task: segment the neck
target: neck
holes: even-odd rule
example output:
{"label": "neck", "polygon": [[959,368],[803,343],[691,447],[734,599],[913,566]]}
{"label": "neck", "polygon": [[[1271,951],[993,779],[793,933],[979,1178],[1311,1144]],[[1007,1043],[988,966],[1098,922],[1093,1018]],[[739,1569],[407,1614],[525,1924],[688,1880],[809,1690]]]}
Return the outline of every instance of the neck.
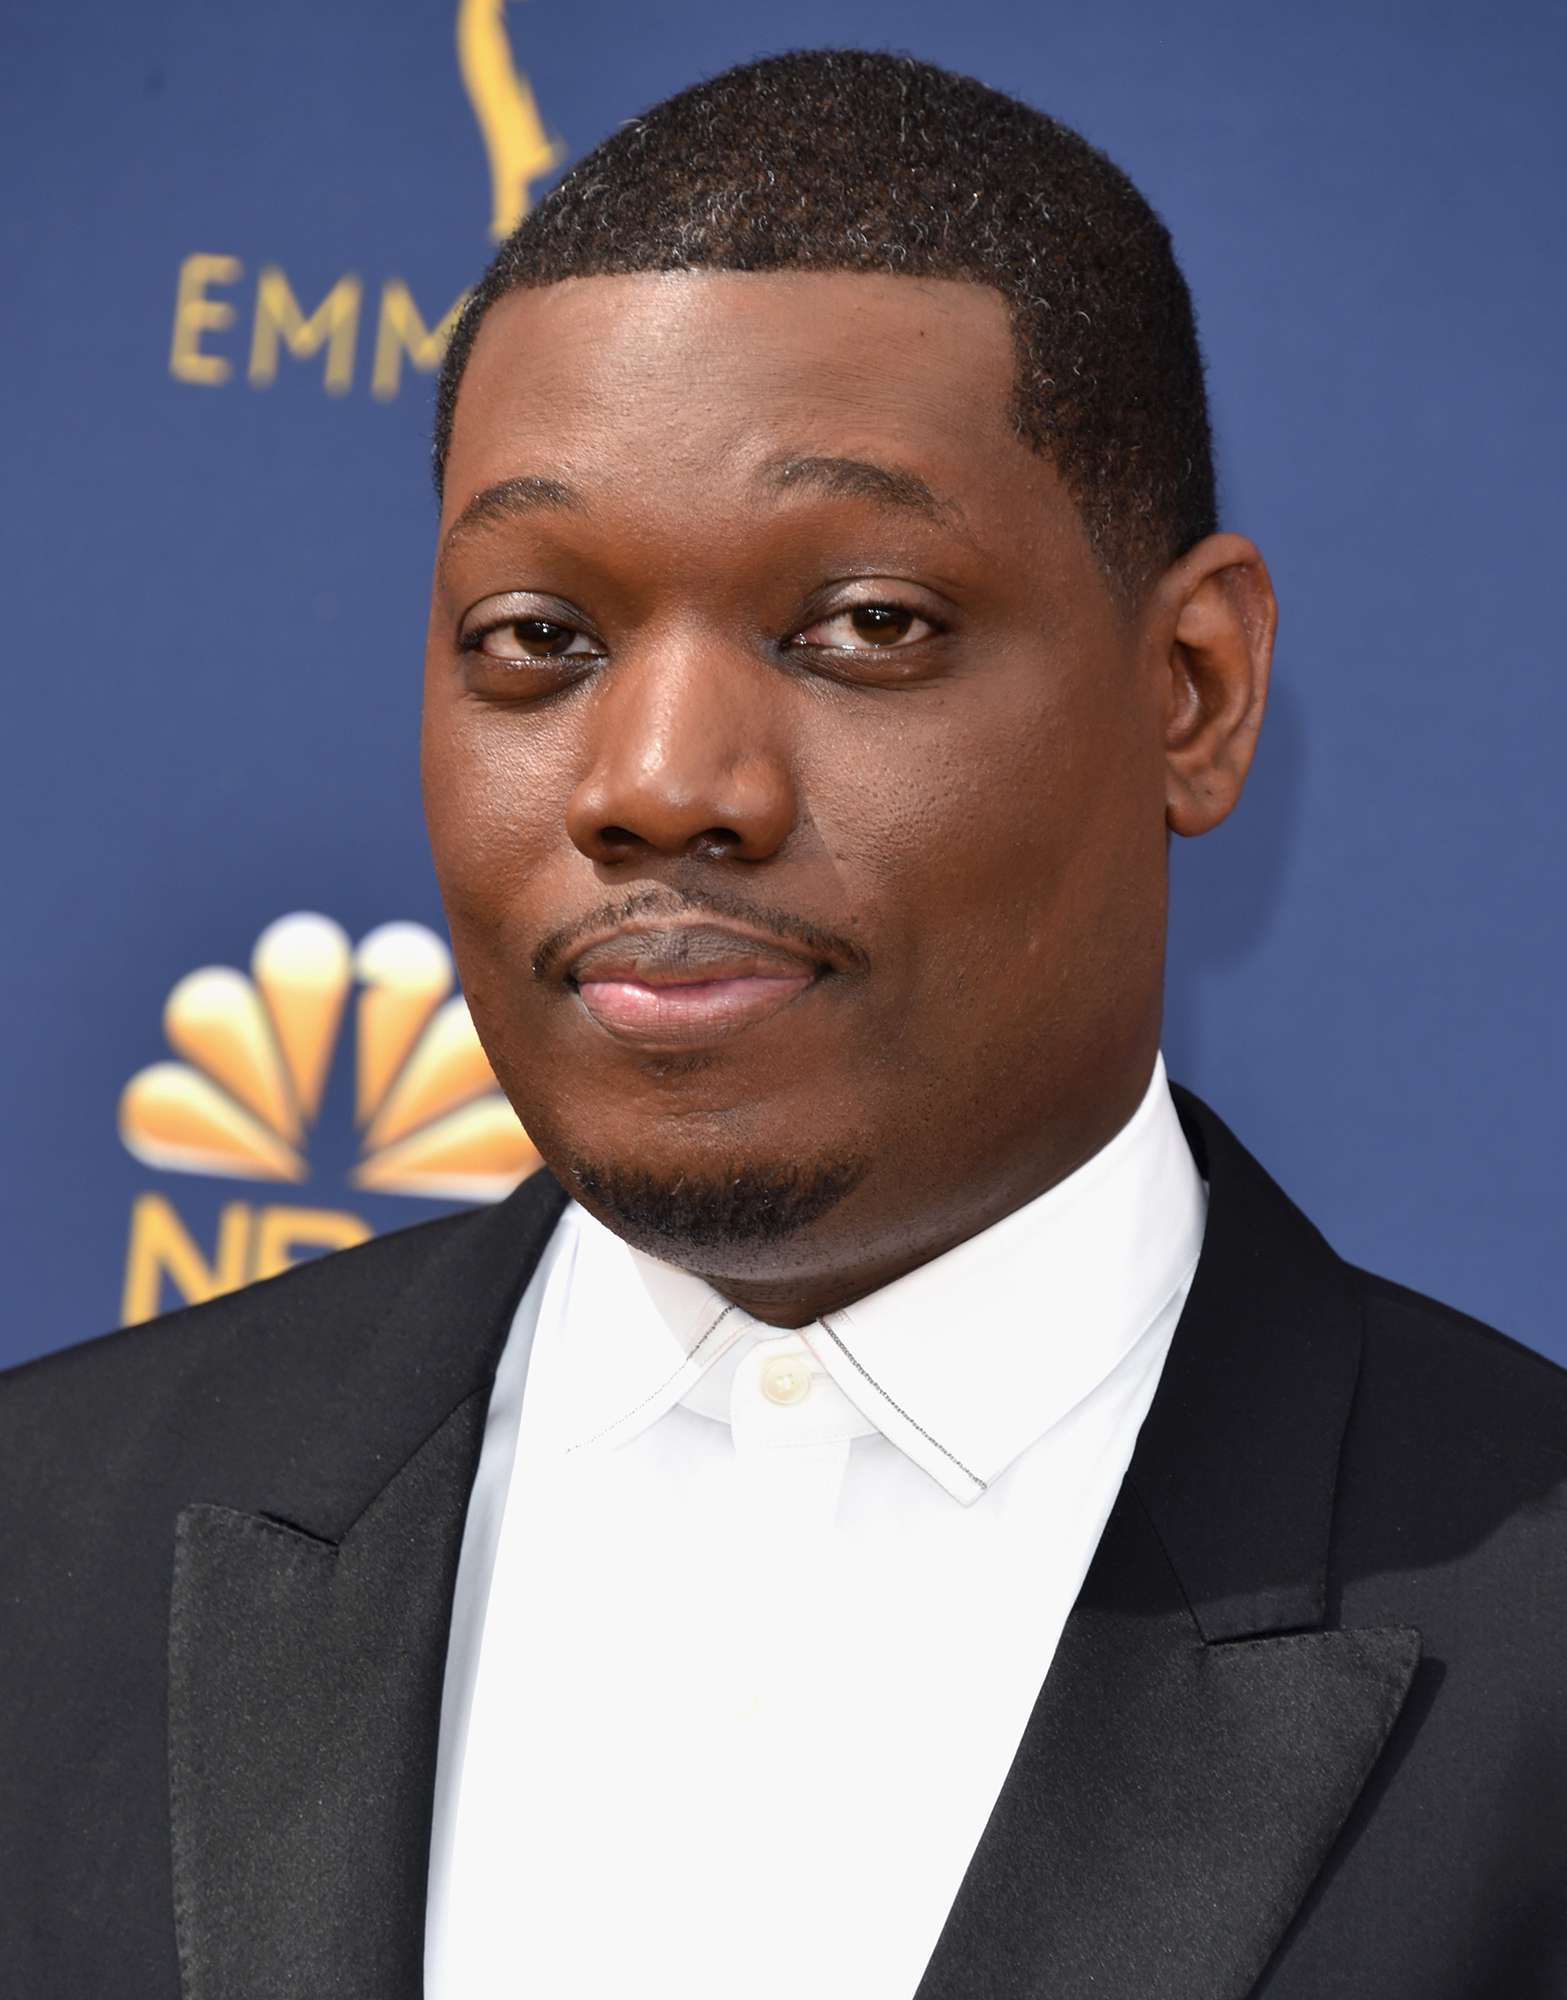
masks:
{"label": "neck", "polygon": [[1146,1093],[1150,1073],[1144,1070],[1141,1079],[1105,1102],[1096,1118],[1076,1134],[1074,1143],[981,1188],[931,1190],[946,1197],[944,1206],[922,1218],[923,1226],[911,1229],[905,1221],[866,1217],[861,1211],[877,1196],[879,1176],[872,1176],[824,1225],[845,1236],[844,1222],[857,1231],[859,1240],[832,1245],[839,1252],[813,1268],[745,1273],[697,1271],[716,1292],[761,1323],[787,1330],[800,1327],[850,1306],[953,1249],[1060,1184],[1101,1151],[1131,1120]]}

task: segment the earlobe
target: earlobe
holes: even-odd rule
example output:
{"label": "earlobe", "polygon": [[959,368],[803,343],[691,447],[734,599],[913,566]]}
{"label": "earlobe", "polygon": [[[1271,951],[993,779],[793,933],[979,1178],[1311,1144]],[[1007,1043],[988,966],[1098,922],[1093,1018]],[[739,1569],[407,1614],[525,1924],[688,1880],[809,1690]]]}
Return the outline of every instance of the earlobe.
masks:
{"label": "earlobe", "polygon": [[1237,803],[1251,763],[1265,705],[1276,619],[1276,604],[1267,569],[1254,544],[1237,534],[1216,534],[1205,539],[1174,564],[1156,587],[1150,635],[1159,648],[1168,691],[1165,730],[1167,824],[1172,831],[1189,837],[1206,832],[1223,820]]}

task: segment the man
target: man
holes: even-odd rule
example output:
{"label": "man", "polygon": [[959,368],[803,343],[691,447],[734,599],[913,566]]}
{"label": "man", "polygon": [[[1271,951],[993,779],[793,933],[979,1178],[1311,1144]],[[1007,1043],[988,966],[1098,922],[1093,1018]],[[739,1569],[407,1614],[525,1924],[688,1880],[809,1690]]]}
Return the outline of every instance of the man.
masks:
{"label": "man", "polygon": [[135,1996],[680,1995],[1521,1996],[1567,1993],[1561,1588],[1567,1398],[1559,1371],[1498,1335],[1341,1263],[1210,1111],[1167,1085],[1158,1052],[1168,836],[1209,830],[1238,799],[1262,717],[1275,607],[1258,551],[1217,527],[1201,370],[1187,295],[1162,227],[1119,171],[1069,131],[975,84],[903,59],[839,51],[759,62],[665,103],[591,154],[502,249],[453,338],[438,406],[441,527],[427,651],[425,778],[432,842],[468,1000],[496,1072],[551,1167],[494,1210],[418,1228],[13,1374],[0,1393],[6,1485],[3,1965],[7,1992]]}

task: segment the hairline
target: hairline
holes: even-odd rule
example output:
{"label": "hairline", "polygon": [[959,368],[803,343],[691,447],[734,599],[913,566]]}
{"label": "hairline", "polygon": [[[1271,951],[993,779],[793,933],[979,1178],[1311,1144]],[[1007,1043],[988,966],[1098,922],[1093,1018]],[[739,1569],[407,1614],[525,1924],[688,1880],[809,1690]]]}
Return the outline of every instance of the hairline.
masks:
{"label": "hairline", "polygon": [[[858,266],[806,263],[740,271],[722,263],[649,264],[643,267],[572,272],[545,279],[521,277],[490,287],[486,297],[483,283],[471,296],[451,337],[454,345],[462,338],[454,374],[445,382],[446,402],[438,417],[432,471],[438,505],[445,501],[445,480],[460,394],[480,334],[492,311],[512,295],[602,279],[709,275],[724,277],[806,278],[825,275],[870,280],[893,278],[911,283],[952,282],[990,293],[999,300],[1005,311],[1013,358],[1007,413],[1009,428],[1020,444],[1046,461],[1061,479],[1063,490],[1083,526],[1093,560],[1120,609],[1134,608],[1165,563],[1133,576],[1110,560],[1091,532],[1087,512],[1047,442],[1032,435],[1025,418],[1028,370],[1035,364],[1022,327],[1020,305],[1002,286],[961,269],[926,268],[916,271],[877,271]],[[1171,549],[1165,560],[1172,561],[1185,551]]]}

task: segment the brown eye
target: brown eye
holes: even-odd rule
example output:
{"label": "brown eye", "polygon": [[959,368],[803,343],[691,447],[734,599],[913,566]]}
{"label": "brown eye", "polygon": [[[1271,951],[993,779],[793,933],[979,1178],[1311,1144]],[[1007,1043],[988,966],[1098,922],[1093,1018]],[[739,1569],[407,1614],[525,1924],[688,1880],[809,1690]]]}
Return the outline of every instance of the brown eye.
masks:
{"label": "brown eye", "polygon": [[880,645],[893,643],[905,637],[914,622],[914,613],[898,607],[870,605],[855,608],[849,615],[849,621],[856,635],[870,643]]}
{"label": "brown eye", "polygon": [[493,627],[479,636],[478,649],[496,658],[537,660],[559,658],[575,652],[589,652],[593,649],[586,636],[575,627],[543,618],[516,619]]}
{"label": "brown eye", "polygon": [[821,620],[799,636],[799,644],[837,650],[887,650],[930,636],[936,629],[930,621],[908,607],[892,603],[869,603],[849,607]]}

